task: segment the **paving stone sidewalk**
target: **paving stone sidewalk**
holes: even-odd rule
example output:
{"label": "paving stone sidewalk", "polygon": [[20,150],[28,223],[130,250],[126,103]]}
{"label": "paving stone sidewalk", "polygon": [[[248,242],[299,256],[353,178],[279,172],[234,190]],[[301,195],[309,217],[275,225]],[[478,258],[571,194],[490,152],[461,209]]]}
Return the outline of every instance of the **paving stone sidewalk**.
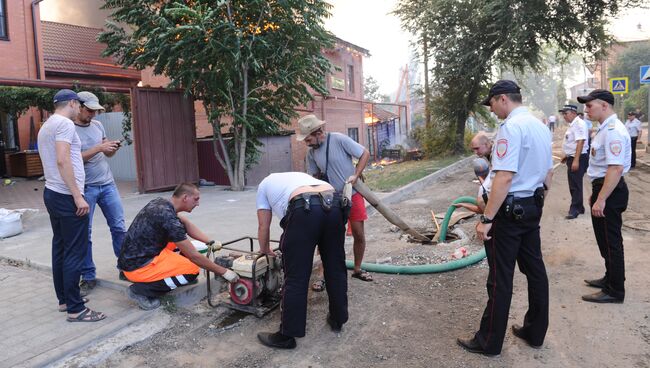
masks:
{"label": "paving stone sidewalk", "polygon": [[72,323],[66,321],[66,313],[57,312],[58,302],[55,295],[51,276],[44,272],[27,267],[13,265],[3,260],[0,264],[0,293],[4,296],[0,302],[0,367],[43,367],[71,354],[78,353],[103,338],[114,334],[132,323],[146,319],[154,313],[162,313],[162,311],[145,312],[134,306],[122,292],[106,288],[97,288],[89,297],[88,307],[105,313],[108,317],[102,321],[91,323]]}

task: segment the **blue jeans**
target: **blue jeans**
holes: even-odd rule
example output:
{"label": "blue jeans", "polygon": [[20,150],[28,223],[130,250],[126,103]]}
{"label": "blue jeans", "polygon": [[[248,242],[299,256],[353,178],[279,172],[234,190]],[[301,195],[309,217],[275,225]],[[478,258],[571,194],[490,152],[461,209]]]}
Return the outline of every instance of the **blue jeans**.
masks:
{"label": "blue jeans", "polygon": [[87,246],[89,217],[87,215],[80,217],[75,214],[77,209],[72,196],[58,193],[46,188],[43,195],[45,205],[49,215],[53,233],[52,246],[52,268],[54,287],[59,304],[66,304],[68,313],[78,313],[84,310],[85,306],[80,295],[79,282],[82,265],[86,256]]}
{"label": "blue jeans", "polygon": [[119,192],[114,182],[104,185],[86,185],[84,191],[86,200],[89,205],[89,220],[88,231],[87,254],[81,272],[83,280],[94,280],[96,277],[96,268],[92,256],[92,225],[94,212],[97,204],[100,207],[109,227],[111,233],[113,250],[116,257],[119,257],[122,244],[126,234],[126,230],[124,218],[124,213]]}

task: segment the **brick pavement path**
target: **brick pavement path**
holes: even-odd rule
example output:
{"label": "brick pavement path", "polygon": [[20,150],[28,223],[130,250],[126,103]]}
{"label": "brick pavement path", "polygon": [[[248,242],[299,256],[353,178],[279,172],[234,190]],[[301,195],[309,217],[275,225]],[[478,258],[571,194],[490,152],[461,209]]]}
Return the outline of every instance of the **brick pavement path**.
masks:
{"label": "brick pavement path", "polygon": [[106,288],[97,288],[89,296],[88,307],[105,313],[108,317],[103,321],[91,323],[71,323],[66,321],[66,313],[58,312],[51,275],[31,268],[13,266],[4,261],[0,265],[0,293],[3,297],[0,301],[0,367],[42,367],[71,354],[79,352],[87,348],[95,342],[118,331],[126,326],[155,312],[145,312],[138,309],[120,292]]}

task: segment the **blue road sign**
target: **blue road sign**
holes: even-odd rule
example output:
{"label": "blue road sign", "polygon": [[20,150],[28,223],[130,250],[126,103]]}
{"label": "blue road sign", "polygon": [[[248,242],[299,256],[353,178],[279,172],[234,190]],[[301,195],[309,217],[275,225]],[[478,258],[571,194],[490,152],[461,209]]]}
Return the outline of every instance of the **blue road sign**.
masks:
{"label": "blue road sign", "polygon": [[622,77],[618,78],[610,78],[609,83],[609,90],[614,94],[621,94],[628,93],[628,77]]}
{"label": "blue road sign", "polygon": [[650,84],[650,65],[646,65],[644,66],[640,66],[640,83],[643,84]]}

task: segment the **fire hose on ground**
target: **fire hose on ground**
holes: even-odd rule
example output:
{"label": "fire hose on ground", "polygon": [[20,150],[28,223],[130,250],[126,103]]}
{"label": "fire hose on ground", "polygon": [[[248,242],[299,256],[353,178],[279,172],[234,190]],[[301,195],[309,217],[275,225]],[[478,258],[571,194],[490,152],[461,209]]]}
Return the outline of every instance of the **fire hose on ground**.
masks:
{"label": "fire hose on ground", "polygon": [[[484,248],[479,251],[466,257],[440,264],[410,265],[379,264],[373,263],[362,263],[361,267],[366,270],[372,272],[394,274],[418,274],[435,273],[451,271],[466,267],[479,262],[487,256]],[[355,184],[355,188],[359,192],[383,215],[392,223],[404,230],[399,224],[394,223],[390,217],[396,216],[392,210],[387,214],[385,211],[386,207],[377,198],[365,185],[359,186]],[[453,204],[466,203],[477,205],[475,197],[463,196],[453,201],[449,207],[441,224],[440,243],[446,240],[447,231],[452,214],[456,208]],[[348,269],[354,269],[354,264],[351,260],[346,260],[346,265]],[[372,201],[367,198],[366,195],[370,196]],[[398,216],[400,223],[404,223]],[[413,230],[406,226],[408,230]],[[414,238],[419,240],[419,236]]]}

